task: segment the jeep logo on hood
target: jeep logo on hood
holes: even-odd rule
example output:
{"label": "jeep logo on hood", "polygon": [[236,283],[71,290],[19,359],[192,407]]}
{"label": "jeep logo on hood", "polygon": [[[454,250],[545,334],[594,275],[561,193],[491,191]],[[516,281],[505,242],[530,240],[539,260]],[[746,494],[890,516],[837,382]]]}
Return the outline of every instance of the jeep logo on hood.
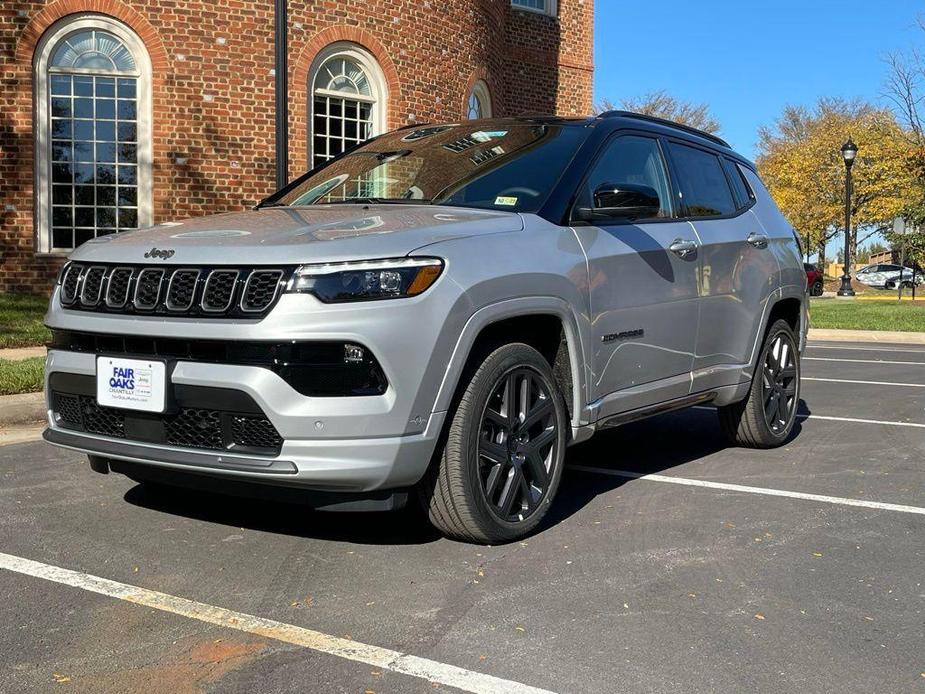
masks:
{"label": "jeep logo on hood", "polygon": [[168,259],[175,255],[175,249],[158,249],[154,246],[151,250],[145,253],[144,257],[147,258]]}

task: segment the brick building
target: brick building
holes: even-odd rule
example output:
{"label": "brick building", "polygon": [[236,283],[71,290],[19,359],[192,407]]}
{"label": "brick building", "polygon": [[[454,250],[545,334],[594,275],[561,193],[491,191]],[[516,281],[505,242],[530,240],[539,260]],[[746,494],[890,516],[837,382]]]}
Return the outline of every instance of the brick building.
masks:
{"label": "brick building", "polygon": [[[174,219],[246,208],[272,191],[275,182],[273,0],[53,0],[49,2],[8,0],[0,5],[0,290],[44,291],[69,249],[93,236]],[[289,176],[296,175],[365,137],[413,122],[455,121],[469,117],[530,113],[585,114],[591,110],[593,0],[289,0]]]}

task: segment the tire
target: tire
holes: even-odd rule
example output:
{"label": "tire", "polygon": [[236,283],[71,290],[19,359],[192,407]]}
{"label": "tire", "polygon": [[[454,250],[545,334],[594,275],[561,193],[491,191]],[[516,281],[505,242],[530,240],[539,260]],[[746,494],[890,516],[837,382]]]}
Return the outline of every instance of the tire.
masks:
{"label": "tire", "polygon": [[823,294],[824,290],[823,282],[821,280],[817,280],[812,286],[811,292],[811,296],[820,296]]}
{"label": "tire", "polygon": [[569,421],[563,398],[558,388],[550,365],[538,351],[526,344],[510,343],[493,350],[459,386],[462,390],[431,468],[419,487],[419,497],[431,523],[445,536],[464,541],[488,544],[499,544],[522,538],[538,526],[554,499],[561,479]]}
{"label": "tire", "polygon": [[785,320],[777,320],[768,329],[759,357],[748,396],[740,402],[718,408],[719,418],[724,434],[733,444],[753,448],[771,448],[779,446],[786,442],[792,431],[800,401],[800,362],[792,329]]}

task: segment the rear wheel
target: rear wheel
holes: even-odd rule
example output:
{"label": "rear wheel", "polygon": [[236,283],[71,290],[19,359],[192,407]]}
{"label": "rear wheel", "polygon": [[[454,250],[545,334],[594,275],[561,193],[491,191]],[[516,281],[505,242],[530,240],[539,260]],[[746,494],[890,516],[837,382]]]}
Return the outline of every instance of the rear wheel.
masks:
{"label": "rear wheel", "polygon": [[528,345],[516,343],[500,347],[487,356],[466,384],[448,427],[446,438],[430,473],[421,483],[421,497],[431,522],[445,535],[461,540],[488,543],[508,542],[523,537],[539,524],[555,496],[562,473],[568,420],[563,400],[549,364],[540,353]]}
{"label": "rear wheel", "polygon": [[822,296],[824,289],[823,282],[820,280],[816,280],[812,286],[811,291],[811,296]]}
{"label": "rear wheel", "polygon": [[771,326],[767,333],[748,395],[743,401],[719,408],[720,422],[725,434],[734,444],[755,448],[769,448],[781,445],[788,439],[794,424],[799,404],[800,382],[800,363],[793,331],[785,320],[777,320]]}

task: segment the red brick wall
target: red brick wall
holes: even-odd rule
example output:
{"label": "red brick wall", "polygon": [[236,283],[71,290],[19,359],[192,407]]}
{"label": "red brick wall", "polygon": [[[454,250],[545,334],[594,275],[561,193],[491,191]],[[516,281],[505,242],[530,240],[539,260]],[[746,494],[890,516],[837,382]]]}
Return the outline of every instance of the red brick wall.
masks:
{"label": "red brick wall", "polygon": [[[154,222],[245,208],[272,191],[274,180],[273,4],[271,0],[54,0],[50,2],[0,2],[0,291],[24,290],[44,291],[63,259],[37,255],[33,215],[32,57],[41,34],[59,18],[78,12],[96,12],[117,17],[144,40],[152,62]],[[356,41],[376,57],[389,85],[389,128],[415,121],[454,121],[464,116],[467,92],[476,79],[484,79],[490,88],[495,116],[528,113],[585,114],[591,110],[593,0],[559,0],[559,18],[511,8],[508,0],[290,0],[290,176],[295,176],[308,166],[308,72],[315,55],[332,41]]]}

